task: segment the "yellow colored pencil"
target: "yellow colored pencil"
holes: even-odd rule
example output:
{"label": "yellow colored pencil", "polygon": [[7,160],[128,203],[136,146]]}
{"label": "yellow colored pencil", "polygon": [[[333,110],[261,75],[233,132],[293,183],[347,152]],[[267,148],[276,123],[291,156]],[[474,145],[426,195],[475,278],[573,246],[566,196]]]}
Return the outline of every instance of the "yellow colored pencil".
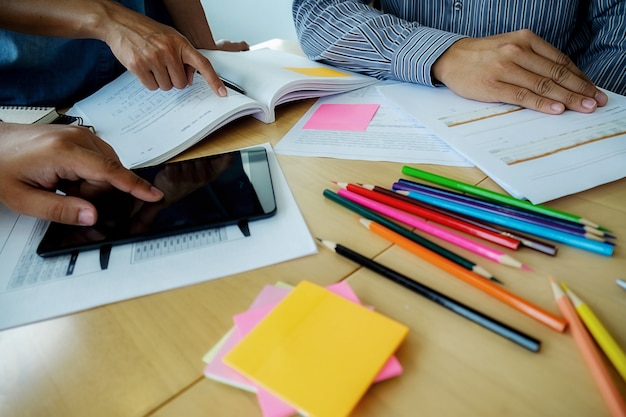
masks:
{"label": "yellow colored pencil", "polygon": [[574,306],[577,313],[598,344],[622,377],[626,382],[626,355],[618,344],[598,318],[586,303],[581,300],[576,294],[563,283],[561,285]]}
{"label": "yellow colored pencil", "polygon": [[577,314],[571,302],[561,287],[550,276],[550,282],[558,308],[569,323],[569,328],[573,338],[581,353],[589,369],[610,412],[613,417],[626,417],[626,404],[619,390],[612,379],[609,371],[604,362],[600,352],[597,348],[592,337],[587,331],[584,324]]}

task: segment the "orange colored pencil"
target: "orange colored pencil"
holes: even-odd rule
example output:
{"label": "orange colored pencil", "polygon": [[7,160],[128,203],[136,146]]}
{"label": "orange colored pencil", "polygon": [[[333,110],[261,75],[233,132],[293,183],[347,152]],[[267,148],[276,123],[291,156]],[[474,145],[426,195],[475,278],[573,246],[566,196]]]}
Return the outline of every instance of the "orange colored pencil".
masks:
{"label": "orange colored pencil", "polygon": [[608,369],[594,341],[585,328],[585,326],[577,314],[569,299],[561,288],[556,283],[551,276],[550,281],[555,298],[560,311],[569,323],[570,331],[588,366],[613,417],[626,417],[626,404],[614,382]]}
{"label": "orange colored pencil", "polygon": [[360,221],[365,227],[383,237],[423,259],[435,265],[492,296],[547,326],[559,332],[563,332],[567,324],[565,320],[545,310],[493,283],[487,280],[482,279],[474,274],[441,256],[389,229],[376,222],[372,221],[368,219],[360,218]]}

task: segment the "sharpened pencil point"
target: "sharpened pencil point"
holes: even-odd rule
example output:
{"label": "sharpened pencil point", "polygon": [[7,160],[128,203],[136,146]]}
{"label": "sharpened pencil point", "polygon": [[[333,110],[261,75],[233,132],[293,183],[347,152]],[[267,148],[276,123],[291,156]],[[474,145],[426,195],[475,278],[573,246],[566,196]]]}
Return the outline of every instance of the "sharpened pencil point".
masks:
{"label": "sharpened pencil point", "polygon": [[319,243],[334,251],[336,247],[336,245],[335,243],[324,239],[318,238],[316,236],[316,241],[317,239]]}
{"label": "sharpened pencil point", "polygon": [[501,285],[505,285],[503,284],[505,283],[495,277],[491,276],[493,277],[488,278],[492,281],[497,283]]}

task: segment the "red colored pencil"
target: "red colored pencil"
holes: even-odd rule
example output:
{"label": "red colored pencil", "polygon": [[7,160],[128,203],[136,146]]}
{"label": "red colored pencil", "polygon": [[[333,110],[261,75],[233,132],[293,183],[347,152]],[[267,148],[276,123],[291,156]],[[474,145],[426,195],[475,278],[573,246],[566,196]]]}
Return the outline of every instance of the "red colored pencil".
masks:
{"label": "red colored pencil", "polygon": [[519,245],[531,249],[553,256],[556,255],[558,249],[555,245],[521,233],[499,226],[495,226],[476,219],[453,212],[419,201],[386,188],[374,185],[362,184],[357,184],[367,189],[391,196],[438,213],[448,216],[473,225],[482,229],[519,241]]}
{"label": "red colored pencil", "polygon": [[378,202],[407,212],[438,223],[507,248],[517,250],[520,244],[518,240],[481,228],[469,223],[459,220],[400,199],[396,193],[388,194],[375,191],[359,185],[346,183],[337,183],[337,185],[355,193],[363,196]]}

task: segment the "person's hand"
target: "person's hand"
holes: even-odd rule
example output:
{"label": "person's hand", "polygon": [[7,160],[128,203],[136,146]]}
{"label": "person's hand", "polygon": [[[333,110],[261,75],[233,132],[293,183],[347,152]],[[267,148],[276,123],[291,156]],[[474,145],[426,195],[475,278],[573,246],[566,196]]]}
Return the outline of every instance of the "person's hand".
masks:
{"label": "person's hand", "polygon": [[[149,183],[123,167],[112,148],[86,128],[77,126],[51,125],[23,125],[7,123],[0,123],[0,202],[16,212],[52,221],[75,225],[93,225],[97,219],[97,213],[94,205],[80,197],[90,195],[101,190],[115,187],[140,199],[153,202],[161,199],[164,194]],[[72,182],[75,186],[78,195],[62,195],[55,192],[59,185],[65,182]]]}
{"label": "person's hand", "polygon": [[485,102],[504,102],[550,114],[559,114],[568,109],[584,113],[591,113],[599,106],[604,106],[609,98],[593,84],[573,63],[570,58],[529,30],[521,30],[514,32],[482,38],[467,38],[457,41],[438,59],[433,67],[433,76],[457,94],[464,97]]}
{"label": "person's hand", "polygon": [[187,38],[173,28],[111,2],[111,6],[116,11],[109,16],[99,37],[106,42],[117,59],[145,85],[149,90],[161,89],[166,91],[173,88],[181,89],[192,83],[195,70],[200,72],[214,92],[219,96],[227,96],[227,91],[223,83],[216,73],[209,60],[197,51]]}

